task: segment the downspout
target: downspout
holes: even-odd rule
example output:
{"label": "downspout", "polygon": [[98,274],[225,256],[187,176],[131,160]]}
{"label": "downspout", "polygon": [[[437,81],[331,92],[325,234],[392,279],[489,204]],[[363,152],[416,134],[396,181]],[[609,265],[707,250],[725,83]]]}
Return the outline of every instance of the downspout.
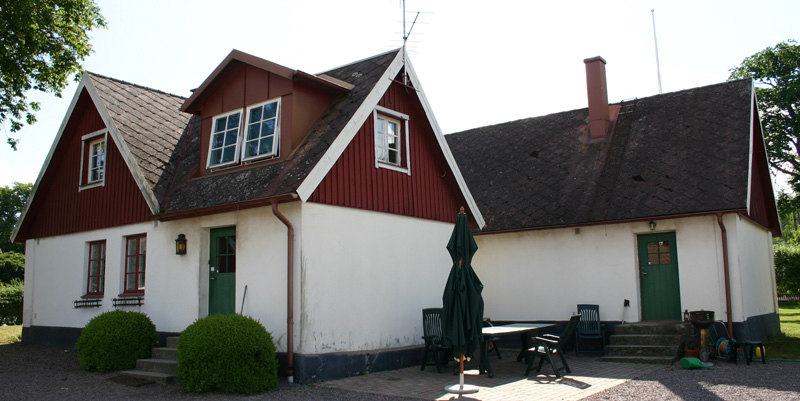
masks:
{"label": "downspout", "polygon": [[287,243],[288,247],[287,252],[287,365],[286,374],[288,383],[293,383],[293,358],[294,354],[293,349],[293,327],[294,323],[293,316],[293,265],[294,229],[291,223],[278,209],[278,204],[276,199],[271,199],[272,210],[274,215],[287,227]]}
{"label": "downspout", "polygon": [[726,305],[727,313],[727,322],[728,338],[733,338],[733,326],[731,312],[730,280],[727,244],[727,232],[722,220],[722,213],[716,213],[717,220],[721,233],[721,237],[723,257],[723,263]]}

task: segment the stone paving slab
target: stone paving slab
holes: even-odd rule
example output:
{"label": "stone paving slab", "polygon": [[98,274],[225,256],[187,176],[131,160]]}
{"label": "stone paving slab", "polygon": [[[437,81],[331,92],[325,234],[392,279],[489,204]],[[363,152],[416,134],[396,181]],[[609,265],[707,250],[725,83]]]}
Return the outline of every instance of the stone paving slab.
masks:
{"label": "stone paving slab", "polygon": [[[479,387],[479,393],[464,395],[459,399],[493,401],[506,400],[580,400],[658,369],[662,369],[669,365],[636,364],[599,361],[599,357],[567,355],[567,359],[572,373],[558,380],[546,363],[538,375],[534,370],[528,378],[524,376],[525,366],[524,362],[517,362],[513,351],[506,350],[501,361],[492,355],[490,361],[495,373],[493,378],[478,374],[477,363],[468,363],[465,369],[465,383]],[[426,400],[454,400],[460,398],[456,395],[445,392],[445,386],[458,384],[458,374],[452,374],[455,370],[452,364],[440,374],[436,372],[435,366],[428,366],[424,372],[418,366],[398,370],[375,373],[315,384],[321,386],[346,390]]]}

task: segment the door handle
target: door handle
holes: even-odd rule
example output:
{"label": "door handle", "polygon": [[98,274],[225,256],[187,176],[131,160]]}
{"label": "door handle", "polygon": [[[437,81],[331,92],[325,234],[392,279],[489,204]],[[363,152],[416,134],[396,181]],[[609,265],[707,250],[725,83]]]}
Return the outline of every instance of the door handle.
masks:
{"label": "door handle", "polygon": [[647,275],[648,273],[643,271],[642,270],[641,275]]}

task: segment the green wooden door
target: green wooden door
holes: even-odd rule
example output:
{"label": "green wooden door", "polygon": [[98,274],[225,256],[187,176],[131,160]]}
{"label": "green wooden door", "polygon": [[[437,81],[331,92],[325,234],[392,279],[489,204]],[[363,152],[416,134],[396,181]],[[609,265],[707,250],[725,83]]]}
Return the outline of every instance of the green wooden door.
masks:
{"label": "green wooden door", "polygon": [[638,235],[638,250],[642,316],[642,320],[680,320],[682,317],[680,297],[680,290],[677,257],[676,239],[675,232],[667,233]]}
{"label": "green wooden door", "polygon": [[211,229],[210,239],[209,276],[209,315],[218,314],[231,314],[235,312],[235,288],[236,256],[236,227]]}

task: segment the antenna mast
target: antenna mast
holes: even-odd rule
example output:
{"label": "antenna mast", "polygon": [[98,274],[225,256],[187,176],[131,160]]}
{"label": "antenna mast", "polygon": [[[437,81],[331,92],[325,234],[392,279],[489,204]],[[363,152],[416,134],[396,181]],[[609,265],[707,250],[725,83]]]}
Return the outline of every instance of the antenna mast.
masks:
{"label": "antenna mast", "polygon": [[408,86],[408,78],[406,66],[406,42],[412,31],[420,12],[417,12],[413,22],[407,33],[406,30],[406,15],[405,0],[402,0],[403,16],[403,43],[402,47],[404,71],[403,76],[403,83]]}
{"label": "antenna mast", "polygon": [[662,88],[660,70],[660,65],[658,51],[656,32],[655,22],[654,15],[654,9],[651,9],[654,36],[655,48],[656,61],[657,71],[658,80],[659,94],[662,94]]}

